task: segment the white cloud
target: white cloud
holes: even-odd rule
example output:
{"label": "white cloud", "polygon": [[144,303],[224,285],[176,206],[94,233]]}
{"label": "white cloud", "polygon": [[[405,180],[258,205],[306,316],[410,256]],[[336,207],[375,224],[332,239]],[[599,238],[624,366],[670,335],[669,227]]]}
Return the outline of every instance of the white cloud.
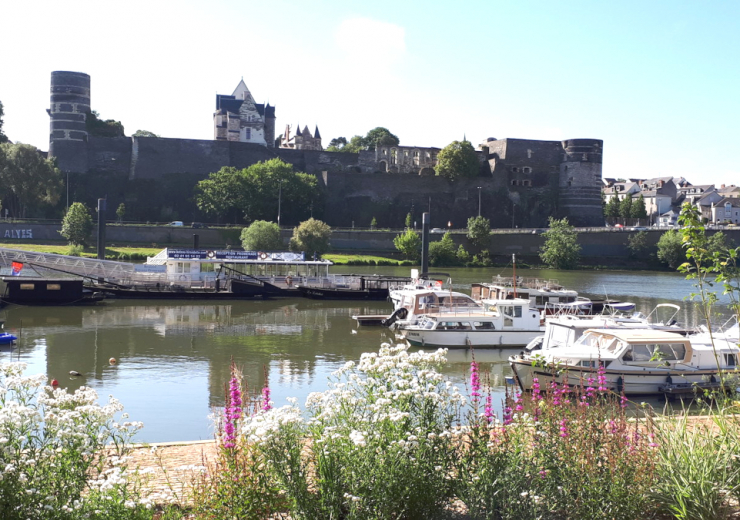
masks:
{"label": "white cloud", "polygon": [[366,18],[352,18],[342,21],[336,33],[336,43],[341,50],[348,55],[361,56],[365,58],[397,56],[406,52],[405,31],[403,27],[389,23]]}

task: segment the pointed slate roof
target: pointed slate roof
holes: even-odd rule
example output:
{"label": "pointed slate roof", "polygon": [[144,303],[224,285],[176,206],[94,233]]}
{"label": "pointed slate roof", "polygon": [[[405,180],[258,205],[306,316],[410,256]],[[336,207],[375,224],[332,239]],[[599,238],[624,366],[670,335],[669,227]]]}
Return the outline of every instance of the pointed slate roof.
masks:
{"label": "pointed slate roof", "polygon": [[299,123],[296,127],[295,136],[300,136],[302,135],[301,133],[300,126]]}
{"label": "pointed slate roof", "polygon": [[307,126],[308,125],[305,125],[301,135],[309,136],[310,138],[311,134]]}
{"label": "pointed slate roof", "polygon": [[317,125],[315,130],[314,137],[314,138],[318,139],[322,139],[321,138],[318,127]]}

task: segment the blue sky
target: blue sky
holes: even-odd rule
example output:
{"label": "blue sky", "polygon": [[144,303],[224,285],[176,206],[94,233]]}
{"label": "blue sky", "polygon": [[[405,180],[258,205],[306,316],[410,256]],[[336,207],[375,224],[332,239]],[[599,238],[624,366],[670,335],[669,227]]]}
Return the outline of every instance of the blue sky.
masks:
{"label": "blue sky", "polygon": [[387,126],[406,145],[442,147],[464,135],[475,144],[494,136],[555,140],[583,137],[604,139],[604,177],[686,176],[692,183],[740,184],[737,140],[740,135],[740,2],[636,1],[610,2],[490,1],[437,2],[267,1],[69,1],[5,2],[0,9],[0,46],[4,51],[0,76],[0,98],[5,108],[5,133],[12,139],[48,149],[49,76],[52,70],[78,70],[92,76],[92,106],[105,118],[121,119],[128,135],[142,128],[167,137],[212,139],[215,93],[230,94],[242,76],[258,102],[268,101],[277,106],[277,131],[281,134],[286,124],[319,126],[326,147],[332,137],[364,134],[375,126]]}

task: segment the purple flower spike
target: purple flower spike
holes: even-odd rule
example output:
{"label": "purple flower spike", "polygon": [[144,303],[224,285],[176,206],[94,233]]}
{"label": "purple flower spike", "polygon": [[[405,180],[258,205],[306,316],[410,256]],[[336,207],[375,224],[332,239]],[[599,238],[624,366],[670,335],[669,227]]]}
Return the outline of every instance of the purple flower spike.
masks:
{"label": "purple flower spike", "polygon": [[271,392],[269,386],[266,385],[262,390],[262,401],[263,403],[261,409],[264,411],[268,411],[271,409],[270,398]]}
{"label": "purple flower spike", "polygon": [[492,404],[492,398],[489,392],[486,398],[485,408],[484,412],[484,416],[486,420],[489,425],[493,420],[494,416]]}
{"label": "purple flower spike", "polygon": [[478,362],[472,360],[470,367],[471,374],[470,376],[471,390],[471,394],[473,401],[477,403],[477,402],[481,396],[480,391],[481,386],[480,382]]}
{"label": "purple flower spike", "polygon": [[232,363],[231,371],[232,375],[229,385],[228,401],[225,410],[224,440],[223,444],[225,448],[232,449],[236,446],[236,438],[237,424],[242,416],[242,400],[240,383],[236,368]]}

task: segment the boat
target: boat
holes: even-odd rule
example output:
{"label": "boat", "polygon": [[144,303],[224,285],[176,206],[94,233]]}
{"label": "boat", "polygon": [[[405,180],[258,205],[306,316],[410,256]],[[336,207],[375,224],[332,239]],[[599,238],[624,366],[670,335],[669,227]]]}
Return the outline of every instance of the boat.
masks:
{"label": "boat", "polygon": [[697,332],[693,329],[680,328],[675,319],[681,307],[667,302],[656,306],[647,316],[640,312],[635,312],[629,315],[619,312],[597,315],[581,315],[568,313],[550,316],[546,318],[544,334],[533,339],[524,349],[529,352],[565,346],[574,344],[587,329],[610,328],[647,329],[666,330],[684,335]]}
{"label": "boat", "polygon": [[600,369],[604,375],[603,387],[612,392],[630,394],[663,395],[692,394],[699,390],[720,388],[723,384],[720,372],[737,370],[740,351],[736,341],[724,336],[715,337],[712,342],[707,335],[684,335],[666,330],[646,329],[589,329],[574,343],[508,357],[515,379],[521,390],[531,390],[535,378],[541,388],[547,388],[553,381],[561,384],[567,382],[571,387],[598,379]]}
{"label": "boat", "polygon": [[10,344],[16,341],[17,339],[18,338],[14,335],[9,333],[0,333],[0,344]]}
{"label": "boat", "polygon": [[329,278],[328,269],[332,262],[325,260],[306,260],[304,252],[274,252],[166,248],[153,257],[149,257],[146,263],[134,265],[134,273],[124,273],[119,277],[107,277],[101,282],[94,278],[89,282],[92,287],[119,298],[170,299],[226,299],[282,297],[301,296],[300,285],[321,283]]}
{"label": "boat", "polygon": [[396,286],[400,283],[408,283],[411,279],[407,277],[399,277],[375,275],[347,275],[341,276],[337,275],[333,277],[314,282],[309,281],[298,286],[301,296],[313,299],[330,300],[386,300],[389,296],[389,289]]}
{"label": "boat", "polygon": [[103,300],[105,296],[103,292],[95,291],[85,288],[83,277],[67,276],[50,277],[42,276],[33,270],[34,276],[0,276],[0,303],[4,304],[33,305],[68,305],[93,304]]}
{"label": "boat", "polygon": [[522,347],[544,332],[539,311],[530,307],[528,299],[511,299],[507,300],[482,300],[482,309],[464,313],[446,313],[426,314],[413,324],[404,324],[399,327],[399,333],[412,346],[452,348],[509,348]]}

